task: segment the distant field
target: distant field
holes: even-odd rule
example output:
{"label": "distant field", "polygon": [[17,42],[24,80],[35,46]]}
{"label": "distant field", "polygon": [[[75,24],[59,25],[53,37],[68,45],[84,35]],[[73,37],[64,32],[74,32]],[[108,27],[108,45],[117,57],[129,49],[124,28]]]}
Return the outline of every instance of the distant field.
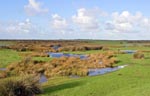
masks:
{"label": "distant field", "polygon": [[0,46],[6,46],[15,44],[15,42],[13,41],[0,41]]}
{"label": "distant field", "polygon": [[102,40],[90,40],[86,42],[90,43],[95,44],[107,45],[111,46],[112,45],[120,45],[127,44],[127,41],[111,41],[107,40],[109,41],[105,40],[100,41]]}

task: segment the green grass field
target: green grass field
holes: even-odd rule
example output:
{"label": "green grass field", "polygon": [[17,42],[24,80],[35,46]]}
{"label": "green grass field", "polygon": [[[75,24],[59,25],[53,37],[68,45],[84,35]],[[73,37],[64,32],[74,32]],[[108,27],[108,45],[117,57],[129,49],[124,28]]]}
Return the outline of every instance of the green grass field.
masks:
{"label": "green grass field", "polygon": [[[38,96],[150,96],[150,53],[144,53],[145,55],[145,59],[133,59],[133,58],[132,54],[117,54],[116,57],[120,62],[115,66],[122,65],[123,65],[127,64],[128,66],[124,68],[114,72],[108,73],[103,75],[88,77],[75,78],[63,77],[59,77],[51,78],[46,82],[42,84],[43,92],[44,93]],[[16,62],[24,58],[20,56],[18,52],[12,50],[8,50],[0,49],[0,68],[6,67],[8,65],[13,62]],[[119,50],[117,49],[126,50],[149,50],[149,48],[148,47],[128,46],[129,47],[115,48],[112,47],[109,49],[114,50]],[[92,51],[65,52],[66,53],[81,54],[102,53],[106,51],[98,50],[90,50]],[[113,44],[120,45],[124,44],[126,43],[114,42],[114,41],[107,43],[103,41],[103,42],[94,41],[94,43],[98,43],[107,45],[115,45]],[[37,60],[48,61],[52,60],[52,58],[46,57],[35,57],[32,59]]]}
{"label": "green grass field", "polygon": [[20,59],[21,61],[21,58],[16,51],[5,49],[0,49],[0,68],[3,68],[7,66],[8,64],[19,61]]}
{"label": "green grass field", "polygon": [[[121,69],[117,71],[103,75],[96,76],[90,77],[86,77],[73,79],[69,78],[58,78],[50,80],[47,83],[43,84],[44,92],[44,94],[39,96],[149,96],[150,92],[149,90],[150,86],[150,63],[149,65],[150,59],[146,59],[136,60],[132,58],[132,55],[126,54],[122,54],[124,55],[118,55],[117,58],[122,61],[118,65],[127,64],[129,65],[123,69]],[[146,57],[149,58],[150,54],[146,54]]]}

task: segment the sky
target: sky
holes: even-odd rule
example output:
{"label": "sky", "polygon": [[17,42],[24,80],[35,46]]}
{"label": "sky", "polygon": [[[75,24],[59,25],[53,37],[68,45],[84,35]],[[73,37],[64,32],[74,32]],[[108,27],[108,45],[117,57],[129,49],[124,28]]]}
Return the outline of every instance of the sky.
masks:
{"label": "sky", "polygon": [[83,39],[118,40],[150,40],[150,11],[149,13],[150,8],[149,3],[150,5],[150,0],[1,0],[0,3],[0,39]]}

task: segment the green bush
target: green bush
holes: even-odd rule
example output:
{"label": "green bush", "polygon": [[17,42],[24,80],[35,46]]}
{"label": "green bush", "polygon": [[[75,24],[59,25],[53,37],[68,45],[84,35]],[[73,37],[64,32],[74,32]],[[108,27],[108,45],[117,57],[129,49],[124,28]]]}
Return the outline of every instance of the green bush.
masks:
{"label": "green bush", "polygon": [[40,94],[42,92],[40,88],[39,80],[38,78],[34,76],[35,77],[31,76],[26,76],[22,78],[14,78],[16,79],[12,78],[6,79],[0,81],[0,96],[35,96],[35,94]]}

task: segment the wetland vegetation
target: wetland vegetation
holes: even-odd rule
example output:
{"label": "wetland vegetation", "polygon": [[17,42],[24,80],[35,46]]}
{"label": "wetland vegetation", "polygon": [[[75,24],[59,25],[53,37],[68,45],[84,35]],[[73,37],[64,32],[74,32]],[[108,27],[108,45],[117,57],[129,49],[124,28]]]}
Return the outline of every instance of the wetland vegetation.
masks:
{"label": "wetland vegetation", "polygon": [[[143,95],[144,96],[148,96],[149,92],[150,81],[149,70],[150,66],[149,61],[150,63],[150,52],[149,48],[150,44],[150,41],[114,41],[92,40],[80,40],[72,41],[74,40],[62,41],[47,41],[49,40],[44,41],[32,40],[33,41],[25,40],[18,41],[0,41],[1,46],[0,47],[0,68],[4,68],[6,70],[0,70],[0,84],[8,80],[5,79],[14,78],[20,78],[27,75],[34,75],[39,76],[44,74],[48,78],[46,82],[40,84],[43,90],[39,96],[139,96]],[[103,68],[114,68],[118,66],[123,66],[128,65],[123,68],[112,72],[101,75],[93,76],[88,76],[89,72],[89,69],[97,69],[101,70]],[[77,56],[73,57],[69,57],[63,56],[59,58],[54,58],[49,56],[48,52],[53,52],[58,53],[58,52],[70,54],[77,54],[86,55],[88,58],[82,59]],[[137,51],[130,54],[122,51],[123,50],[130,50]],[[80,78],[72,78],[71,76],[76,77]]]}

